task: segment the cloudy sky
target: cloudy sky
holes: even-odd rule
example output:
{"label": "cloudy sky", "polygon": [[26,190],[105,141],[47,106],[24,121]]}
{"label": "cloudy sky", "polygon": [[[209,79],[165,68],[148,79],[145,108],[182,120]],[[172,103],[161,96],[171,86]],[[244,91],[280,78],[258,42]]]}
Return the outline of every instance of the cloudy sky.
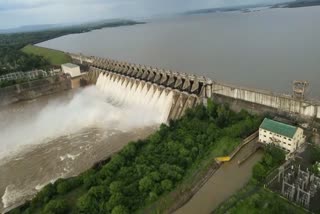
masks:
{"label": "cloudy sky", "polygon": [[230,6],[266,3],[272,3],[288,1],[289,0],[0,0],[0,29],[16,27],[26,25],[49,24],[68,23],[88,21],[101,19],[118,18],[148,17],[154,15],[168,14],[176,12],[180,12],[189,10],[206,8]]}

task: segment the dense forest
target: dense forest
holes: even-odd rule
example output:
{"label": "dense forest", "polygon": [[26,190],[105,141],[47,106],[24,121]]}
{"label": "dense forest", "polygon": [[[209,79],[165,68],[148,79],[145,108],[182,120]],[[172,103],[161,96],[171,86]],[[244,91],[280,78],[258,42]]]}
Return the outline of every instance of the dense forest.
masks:
{"label": "dense forest", "polygon": [[247,136],[255,131],[261,122],[261,118],[251,115],[245,111],[238,113],[231,111],[227,105],[219,105],[209,101],[207,108],[201,105],[187,111],[184,117],[176,121],[170,121],[169,125],[162,124],[159,130],[146,139],[130,143],[125,147],[108,162],[98,167],[93,168],[76,177],[58,181],[45,187],[36,196],[33,200],[9,213],[88,213],[92,214],[103,213],[121,214],[132,213],[142,209],[147,205],[155,201],[160,197],[167,194],[173,190],[185,179],[189,171],[206,158],[214,159],[210,154],[214,153],[219,156],[227,155]]}
{"label": "dense forest", "polygon": [[105,23],[101,22],[96,24],[90,24],[82,25],[71,27],[59,28],[48,30],[36,32],[21,33],[7,34],[0,34],[0,75],[12,72],[21,71],[27,71],[38,68],[46,68],[51,65],[48,60],[40,56],[29,54],[23,53],[21,50],[23,47],[29,44],[35,44],[65,35],[70,34],[87,32],[95,29],[99,29],[107,27],[115,27],[119,26],[128,25],[141,24],[138,22],[123,20],[118,21]]}

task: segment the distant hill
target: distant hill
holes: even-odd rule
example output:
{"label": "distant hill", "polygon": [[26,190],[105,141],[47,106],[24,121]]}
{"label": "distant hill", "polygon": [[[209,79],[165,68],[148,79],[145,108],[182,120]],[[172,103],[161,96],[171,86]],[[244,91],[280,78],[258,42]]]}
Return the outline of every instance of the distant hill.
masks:
{"label": "distant hill", "polygon": [[59,27],[59,25],[49,24],[45,25],[31,25],[23,26],[15,28],[5,29],[0,29],[0,33],[13,33],[30,32],[34,32],[46,30]]}
{"label": "distant hill", "polygon": [[219,12],[223,12],[240,11],[244,11],[248,9],[251,9],[260,7],[264,7],[271,6],[271,5],[264,4],[260,4],[258,5],[247,5],[243,6],[227,7],[215,8],[211,8],[196,10],[188,11],[183,13],[183,15],[201,14],[214,13]]}
{"label": "distant hill", "polygon": [[280,8],[293,8],[300,7],[315,6],[320,5],[320,0],[288,0],[288,1],[284,3],[272,4],[267,4],[251,5],[239,6],[231,7],[211,8],[197,10],[193,10],[182,13],[182,15],[202,14],[222,12],[241,11],[246,12],[250,11],[250,9],[258,8],[263,7]]}
{"label": "distant hill", "polygon": [[78,23],[58,24],[53,24],[33,25],[28,25],[15,28],[7,29],[0,29],[0,34],[24,33],[35,32],[37,32],[49,30],[60,30],[74,28],[90,28],[92,29],[99,28],[102,26],[108,26],[113,24],[120,25],[125,25],[129,24],[138,23],[130,20],[118,19],[110,19],[106,20],[101,20],[88,22]]}
{"label": "distant hill", "polygon": [[302,7],[319,6],[320,4],[320,0],[297,0],[293,2],[292,2],[277,4],[272,7],[274,8],[276,8],[280,7],[285,8],[293,8]]}

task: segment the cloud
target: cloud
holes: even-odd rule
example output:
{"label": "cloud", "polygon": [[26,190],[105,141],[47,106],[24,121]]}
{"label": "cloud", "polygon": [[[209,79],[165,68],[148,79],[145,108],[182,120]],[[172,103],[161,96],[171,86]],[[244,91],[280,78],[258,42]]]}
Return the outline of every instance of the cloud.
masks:
{"label": "cloud", "polygon": [[88,21],[99,19],[117,18],[142,17],[160,14],[165,14],[195,9],[214,7],[219,7],[250,4],[255,4],[286,1],[288,0],[0,0],[0,28],[7,28],[25,25],[48,24],[79,22]]}

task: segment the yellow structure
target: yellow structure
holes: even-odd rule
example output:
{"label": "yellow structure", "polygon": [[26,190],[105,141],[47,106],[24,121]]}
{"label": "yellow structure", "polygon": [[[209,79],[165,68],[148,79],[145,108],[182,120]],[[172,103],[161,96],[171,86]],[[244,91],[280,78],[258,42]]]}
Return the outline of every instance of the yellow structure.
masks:
{"label": "yellow structure", "polygon": [[231,157],[227,156],[223,156],[225,157],[219,157],[215,158],[216,161],[223,162],[227,162],[231,160]]}

